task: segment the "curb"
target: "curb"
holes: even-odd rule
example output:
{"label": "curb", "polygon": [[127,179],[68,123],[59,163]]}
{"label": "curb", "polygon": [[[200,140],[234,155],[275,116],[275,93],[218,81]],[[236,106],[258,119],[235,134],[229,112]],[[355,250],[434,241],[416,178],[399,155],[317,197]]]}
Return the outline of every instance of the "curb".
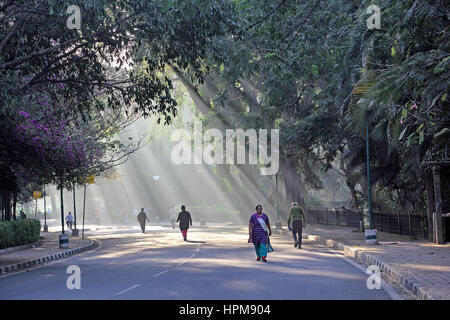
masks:
{"label": "curb", "polygon": [[426,291],[418,286],[415,279],[401,274],[395,270],[392,266],[388,264],[381,259],[360,249],[350,246],[344,244],[335,240],[324,240],[319,236],[306,234],[307,238],[306,239],[325,245],[325,246],[344,251],[344,254],[369,265],[377,265],[389,280],[401,286],[420,300],[434,300]]}
{"label": "curb", "polygon": [[12,252],[28,249],[33,247],[37,247],[41,245],[42,244],[41,240],[38,240],[38,241],[31,243],[13,247],[8,248],[0,250],[0,255],[6,254]]}
{"label": "curb", "polygon": [[90,240],[90,244],[83,247],[79,247],[55,254],[46,256],[39,258],[6,266],[0,268],[0,275],[4,275],[11,272],[16,271],[23,270],[27,268],[42,264],[46,262],[60,259],[83,252],[88,251],[93,249],[97,246],[94,240]]}

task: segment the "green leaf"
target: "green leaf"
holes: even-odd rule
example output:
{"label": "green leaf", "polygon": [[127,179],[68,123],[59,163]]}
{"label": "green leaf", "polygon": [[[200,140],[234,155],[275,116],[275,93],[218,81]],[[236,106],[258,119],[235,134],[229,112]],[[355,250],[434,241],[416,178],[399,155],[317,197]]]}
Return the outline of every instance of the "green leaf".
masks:
{"label": "green leaf", "polygon": [[268,59],[276,56],[276,53],[272,52],[271,53],[267,53],[264,57],[264,58]]}
{"label": "green leaf", "polygon": [[436,138],[448,132],[450,132],[450,129],[449,128],[445,128],[443,129],[434,135],[434,138]]}
{"label": "green leaf", "polygon": [[318,66],[316,65],[312,65],[311,67],[311,71],[313,75],[318,74],[319,70],[318,72]]}
{"label": "green leaf", "polygon": [[424,133],[422,130],[419,135],[419,144],[421,145],[423,143],[424,139]]}
{"label": "green leaf", "polygon": [[407,109],[403,109],[402,112],[402,116],[403,118],[407,116],[407,111],[408,113]]}
{"label": "green leaf", "polygon": [[445,102],[446,101],[447,93],[444,93],[441,98],[441,101]]}
{"label": "green leaf", "polygon": [[392,47],[391,50],[391,54],[394,58],[396,54],[396,52],[395,47]]}
{"label": "green leaf", "polygon": [[402,131],[399,137],[399,140],[403,140],[402,139],[406,132],[408,128],[409,127],[405,127]]}
{"label": "green leaf", "polygon": [[440,73],[444,72],[449,66],[450,62],[450,57],[446,57],[437,65],[433,71],[433,73],[437,74]]}
{"label": "green leaf", "polygon": [[421,124],[416,131],[417,132],[418,132],[423,128],[424,124]]}

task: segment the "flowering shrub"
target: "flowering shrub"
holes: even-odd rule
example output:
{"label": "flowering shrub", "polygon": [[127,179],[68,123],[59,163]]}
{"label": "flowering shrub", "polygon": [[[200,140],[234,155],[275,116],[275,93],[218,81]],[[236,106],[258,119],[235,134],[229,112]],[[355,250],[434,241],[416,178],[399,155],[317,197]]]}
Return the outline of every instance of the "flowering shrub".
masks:
{"label": "flowering shrub", "polygon": [[[22,147],[23,153],[27,153],[28,163],[27,168],[19,167],[15,168],[15,173],[20,176],[30,174],[30,170],[37,174],[54,181],[60,178],[64,174],[86,173],[93,165],[104,156],[104,148],[100,142],[86,136],[86,125],[75,120],[69,121],[61,116],[52,105],[50,98],[45,94],[34,91],[23,102],[24,107],[18,111],[17,123],[15,129],[16,141]],[[56,90],[63,89],[63,84],[55,84]]]}

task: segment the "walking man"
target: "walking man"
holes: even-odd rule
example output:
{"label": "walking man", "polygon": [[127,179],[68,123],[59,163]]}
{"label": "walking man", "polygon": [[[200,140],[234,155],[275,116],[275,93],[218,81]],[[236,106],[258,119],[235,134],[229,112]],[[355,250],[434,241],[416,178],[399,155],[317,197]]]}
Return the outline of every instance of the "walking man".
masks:
{"label": "walking man", "polygon": [[298,247],[298,249],[301,249],[302,239],[302,230],[305,223],[305,217],[303,211],[303,209],[295,202],[294,202],[289,212],[289,217],[287,222],[288,226],[292,231],[293,236],[294,240],[294,247]]}
{"label": "walking man", "polygon": [[189,228],[189,225],[192,226],[192,221],[191,216],[189,212],[185,210],[185,205],[182,205],[181,208],[182,211],[179,213],[178,218],[176,222],[180,221],[179,226],[184,239],[184,241],[187,241],[187,232]]}
{"label": "walking man", "polygon": [[149,223],[149,220],[145,212],[144,213],[144,208],[141,208],[141,212],[138,214],[137,219],[139,221],[140,225],[141,228],[143,233],[145,233],[145,229],[146,219]]}

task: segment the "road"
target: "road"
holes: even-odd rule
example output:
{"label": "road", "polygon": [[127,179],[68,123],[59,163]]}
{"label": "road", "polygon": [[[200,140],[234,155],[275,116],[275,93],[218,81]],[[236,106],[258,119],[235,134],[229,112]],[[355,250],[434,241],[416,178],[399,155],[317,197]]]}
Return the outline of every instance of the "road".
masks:
{"label": "road", "polygon": [[[283,300],[348,299],[369,300],[403,298],[401,292],[385,283],[382,289],[368,289],[366,283],[368,276],[364,271],[351,263],[340,253],[320,245],[305,241],[302,250],[296,249],[288,235],[274,234],[271,239],[275,251],[269,254],[267,263],[257,262],[253,246],[247,243],[248,235],[245,226],[196,226],[189,230],[188,237],[189,242],[183,242],[180,231],[167,226],[151,226],[144,235],[137,227],[105,229],[90,231],[86,234],[102,244],[97,250],[57,261],[32,270],[0,277],[0,300],[19,299],[92,299],[111,300],[118,299],[185,300],[236,299]],[[81,288],[69,290],[66,284],[69,275],[65,272],[70,265],[79,266],[81,273]]]}

